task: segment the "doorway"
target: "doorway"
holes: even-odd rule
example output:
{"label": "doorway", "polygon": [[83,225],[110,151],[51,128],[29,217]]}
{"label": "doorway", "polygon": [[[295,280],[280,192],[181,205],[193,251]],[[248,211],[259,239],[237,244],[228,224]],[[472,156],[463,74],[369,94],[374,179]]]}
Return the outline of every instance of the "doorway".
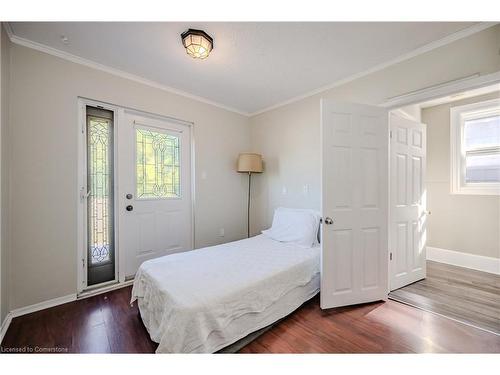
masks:
{"label": "doorway", "polygon": [[192,167],[193,160],[192,135],[192,123],[176,119],[85,99],[79,99],[79,152],[78,253],[78,294],[82,295],[127,284],[133,279],[139,266],[146,260],[176,252],[192,250],[194,246]]}
{"label": "doorway", "polygon": [[[397,211],[406,206],[393,203],[399,199],[399,184],[405,186],[398,174],[401,169],[396,161],[391,162],[391,234],[390,291],[389,298],[425,310],[436,313],[475,327],[500,334],[500,305],[498,298],[500,283],[500,242],[498,237],[500,200],[500,85],[496,84],[469,90],[429,100],[396,111],[392,118],[396,126],[407,125],[417,130],[420,123],[425,123],[427,132],[423,139],[421,152],[413,146],[414,155],[408,155],[406,142],[403,147],[398,144],[391,149],[391,155],[407,154],[412,160],[423,159],[427,168],[418,168],[408,176],[421,176],[423,182],[421,203],[413,199],[413,226],[422,232],[417,235],[418,241],[399,241],[400,237],[406,237],[398,233],[401,216]],[[411,181],[410,187],[418,191],[418,185]],[[418,113],[416,117],[409,116],[409,112]],[[397,142],[394,133],[391,145]]]}
{"label": "doorway", "polygon": [[[322,197],[321,208],[324,221],[322,232],[321,307],[328,308],[387,299],[390,291],[418,281],[426,277],[427,263],[428,222],[431,211],[427,207],[429,197],[426,184],[427,163],[426,156],[427,137],[425,127],[419,119],[412,121],[411,117],[393,118],[392,139],[389,131],[388,110],[395,110],[402,107],[447,96],[453,99],[463,90],[479,90],[489,85],[500,83],[500,72],[486,76],[465,78],[449,83],[437,85],[393,98],[379,106],[360,105],[327,99],[321,99],[322,175]],[[500,146],[476,147],[466,151],[476,160],[495,157]],[[489,267],[500,273],[500,250]],[[475,181],[468,181],[466,187],[475,192],[479,191]],[[495,190],[489,182],[481,189],[491,194]],[[462,177],[478,176],[476,172],[467,174],[464,168]],[[500,203],[497,199],[489,206],[496,210]],[[394,164],[388,172],[391,156]],[[495,238],[499,235],[497,223]],[[395,208],[400,212],[390,212]],[[482,175],[491,175],[483,171]]]}

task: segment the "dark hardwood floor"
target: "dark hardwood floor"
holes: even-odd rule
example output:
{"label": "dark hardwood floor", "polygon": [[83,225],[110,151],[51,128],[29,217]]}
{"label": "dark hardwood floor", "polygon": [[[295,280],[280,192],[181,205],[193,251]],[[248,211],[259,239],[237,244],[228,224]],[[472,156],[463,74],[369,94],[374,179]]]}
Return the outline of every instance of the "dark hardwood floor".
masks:
{"label": "dark hardwood floor", "polygon": [[435,262],[427,261],[427,278],[391,292],[390,297],[396,300],[453,318],[466,323],[500,334],[500,276],[493,274]]}
{"label": "dark hardwood floor", "polygon": [[[242,349],[240,353],[368,353],[473,352],[500,352],[500,336],[490,333],[393,301],[373,303],[324,311],[320,309],[318,298],[314,298],[275,326]],[[97,296],[73,302],[13,319],[2,343],[2,349],[4,353],[16,348],[28,351],[43,351],[76,352],[153,353],[157,345],[151,341],[138,315],[137,307],[129,304],[131,287],[127,287]]]}

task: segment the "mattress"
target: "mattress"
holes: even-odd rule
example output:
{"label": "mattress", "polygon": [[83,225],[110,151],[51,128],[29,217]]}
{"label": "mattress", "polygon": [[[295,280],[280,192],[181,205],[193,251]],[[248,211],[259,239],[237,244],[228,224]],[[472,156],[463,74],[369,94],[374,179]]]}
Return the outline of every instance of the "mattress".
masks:
{"label": "mattress", "polygon": [[152,340],[158,343],[157,353],[212,353],[289,314],[319,292],[320,247],[305,248],[272,240],[262,234],[248,239],[166,256],[144,262],[137,272],[132,291],[132,302],[137,300],[141,316]]}

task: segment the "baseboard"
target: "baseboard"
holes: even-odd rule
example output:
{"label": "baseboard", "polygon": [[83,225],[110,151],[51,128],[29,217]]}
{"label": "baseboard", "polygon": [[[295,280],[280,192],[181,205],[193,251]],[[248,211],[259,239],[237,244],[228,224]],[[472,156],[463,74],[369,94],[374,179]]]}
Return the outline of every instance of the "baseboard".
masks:
{"label": "baseboard", "polygon": [[0,345],[5,335],[9,327],[13,317],[11,312],[9,312],[6,316],[1,325],[0,336]]}
{"label": "baseboard", "polygon": [[66,296],[60,297],[35,304],[20,308],[15,309],[8,313],[1,326],[0,343],[2,342],[5,335],[10,325],[13,318],[27,314],[45,309],[59,305],[76,300],[76,294],[72,294]]}
{"label": "baseboard", "polygon": [[427,254],[426,259],[429,260],[452,265],[472,269],[495,274],[500,275],[500,259],[489,257],[476,255],[438,248],[428,246],[426,254]]}
{"label": "baseboard", "polygon": [[16,309],[11,310],[12,318],[24,315],[31,313],[49,308],[60,305],[66,303],[71,302],[76,300],[76,294],[72,294],[60,297],[45,301],[35,304]]}

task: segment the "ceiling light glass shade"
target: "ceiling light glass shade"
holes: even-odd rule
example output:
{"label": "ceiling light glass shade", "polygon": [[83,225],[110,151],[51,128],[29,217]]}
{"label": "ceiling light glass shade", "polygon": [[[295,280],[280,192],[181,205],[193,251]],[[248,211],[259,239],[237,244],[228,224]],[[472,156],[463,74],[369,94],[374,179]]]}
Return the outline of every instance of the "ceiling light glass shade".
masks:
{"label": "ceiling light glass shade", "polygon": [[208,57],[213,48],[213,39],[207,34],[201,30],[189,29],[181,35],[182,41],[185,48],[187,52],[191,57],[195,58],[204,59]]}

